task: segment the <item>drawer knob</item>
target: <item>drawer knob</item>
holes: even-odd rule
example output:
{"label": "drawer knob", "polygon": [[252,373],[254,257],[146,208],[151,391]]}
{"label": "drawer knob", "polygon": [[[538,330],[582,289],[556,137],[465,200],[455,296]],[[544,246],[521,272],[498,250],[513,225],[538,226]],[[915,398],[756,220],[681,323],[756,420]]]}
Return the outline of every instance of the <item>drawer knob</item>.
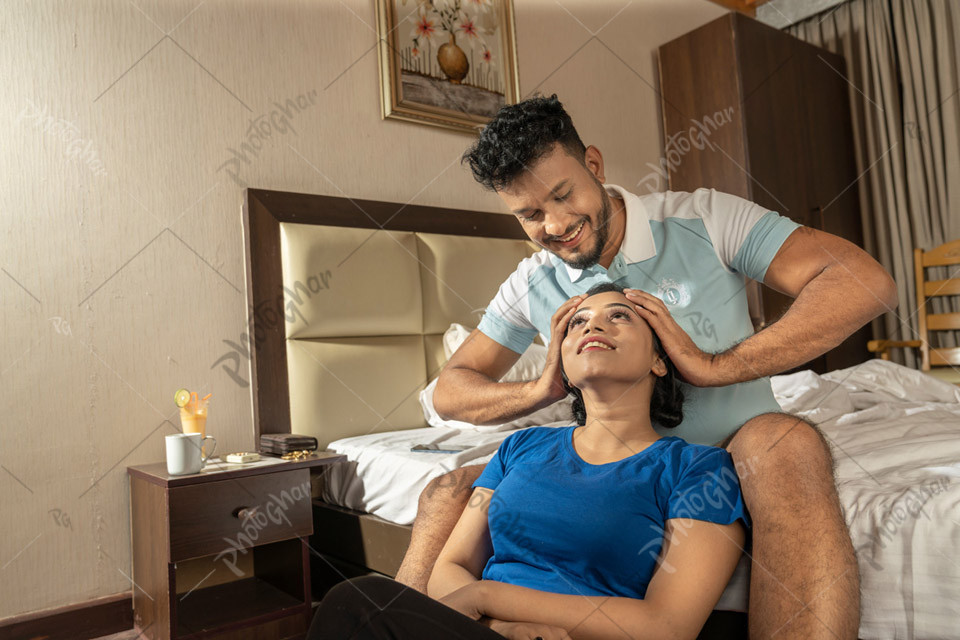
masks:
{"label": "drawer knob", "polygon": [[245,520],[250,517],[254,515],[257,511],[259,507],[247,507],[238,507],[232,512],[233,516],[241,520]]}

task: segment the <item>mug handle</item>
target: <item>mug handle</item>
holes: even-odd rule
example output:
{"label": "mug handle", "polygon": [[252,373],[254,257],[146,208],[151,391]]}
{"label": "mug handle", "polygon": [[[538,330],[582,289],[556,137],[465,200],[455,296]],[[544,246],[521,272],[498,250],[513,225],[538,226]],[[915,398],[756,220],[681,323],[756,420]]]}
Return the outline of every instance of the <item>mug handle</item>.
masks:
{"label": "mug handle", "polygon": [[201,463],[205,464],[213,454],[217,443],[215,438],[211,436],[204,436],[201,441],[201,452],[205,451],[204,450],[206,441],[211,440],[213,441],[213,445],[209,451],[205,456],[201,453]]}

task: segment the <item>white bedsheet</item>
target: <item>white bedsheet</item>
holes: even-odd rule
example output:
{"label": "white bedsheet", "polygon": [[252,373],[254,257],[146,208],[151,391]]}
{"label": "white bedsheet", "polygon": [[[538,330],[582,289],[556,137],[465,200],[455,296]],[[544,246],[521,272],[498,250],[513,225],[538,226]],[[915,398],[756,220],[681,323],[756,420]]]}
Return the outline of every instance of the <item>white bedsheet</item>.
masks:
{"label": "white bedsheet", "polygon": [[862,593],[860,639],[932,639],[960,637],[960,388],[888,362],[874,360],[849,369],[831,372],[822,377],[806,372],[774,378],[774,390],[783,409],[818,423],[833,448],[839,494],[859,562]]}
{"label": "white bedsheet", "polygon": [[[331,442],[327,448],[347,456],[348,462],[327,466],[320,495],[326,502],[371,513],[398,524],[411,524],[416,517],[419,495],[431,480],[457,468],[477,464],[486,464],[493,456],[502,441],[516,430],[497,432],[478,432],[440,427],[428,427],[351,437]],[[469,447],[464,451],[456,454],[446,453],[411,452],[413,445],[434,443],[452,447]]]}
{"label": "white bedsheet", "polygon": [[[800,415],[820,426],[833,448],[839,494],[859,561],[862,583],[862,617],[859,637],[865,640],[877,638],[960,638],[960,388],[888,362],[876,360],[821,376],[809,371],[772,378],[775,395],[785,411]],[[486,463],[509,432],[480,433],[431,427],[347,438],[331,443],[328,448],[347,455],[349,462],[329,467],[322,495],[325,501],[374,514],[401,524],[413,523],[420,493],[432,479],[461,466]],[[745,611],[748,579],[745,562],[741,564],[717,608]],[[425,443],[470,446],[459,454],[411,453],[410,446]]]}

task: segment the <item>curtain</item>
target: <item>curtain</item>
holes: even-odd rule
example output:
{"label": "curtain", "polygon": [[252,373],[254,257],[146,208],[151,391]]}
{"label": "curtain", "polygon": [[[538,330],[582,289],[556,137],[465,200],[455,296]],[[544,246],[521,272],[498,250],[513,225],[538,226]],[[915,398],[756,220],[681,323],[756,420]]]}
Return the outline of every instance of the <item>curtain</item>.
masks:
{"label": "curtain", "polygon": [[[798,38],[842,55],[846,60],[858,168],[862,176],[858,183],[866,249],[892,274],[898,285],[899,307],[873,322],[875,338],[908,340],[919,338],[913,258],[914,247],[929,249],[960,237],[960,47],[960,4],[954,0],[850,0],[832,10],[793,25],[785,30]],[[937,332],[931,335],[931,346],[951,347],[960,344],[960,332]],[[960,311],[960,301],[944,298],[927,303],[929,312]],[[895,350],[891,357],[908,366],[919,367],[919,354],[911,350]],[[928,269],[931,280],[960,275],[960,267]]]}

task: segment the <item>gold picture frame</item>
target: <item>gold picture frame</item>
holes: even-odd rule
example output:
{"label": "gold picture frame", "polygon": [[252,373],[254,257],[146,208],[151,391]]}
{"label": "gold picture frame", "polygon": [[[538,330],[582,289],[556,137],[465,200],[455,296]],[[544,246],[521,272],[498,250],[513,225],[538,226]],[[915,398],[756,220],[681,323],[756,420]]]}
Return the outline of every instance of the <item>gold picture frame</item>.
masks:
{"label": "gold picture frame", "polygon": [[514,14],[512,0],[376,0],[379,48],[382,117],[426,124],[463,132],[476,133],[487,123],[501,106],[518,102],[520,94],[517,64]]}

